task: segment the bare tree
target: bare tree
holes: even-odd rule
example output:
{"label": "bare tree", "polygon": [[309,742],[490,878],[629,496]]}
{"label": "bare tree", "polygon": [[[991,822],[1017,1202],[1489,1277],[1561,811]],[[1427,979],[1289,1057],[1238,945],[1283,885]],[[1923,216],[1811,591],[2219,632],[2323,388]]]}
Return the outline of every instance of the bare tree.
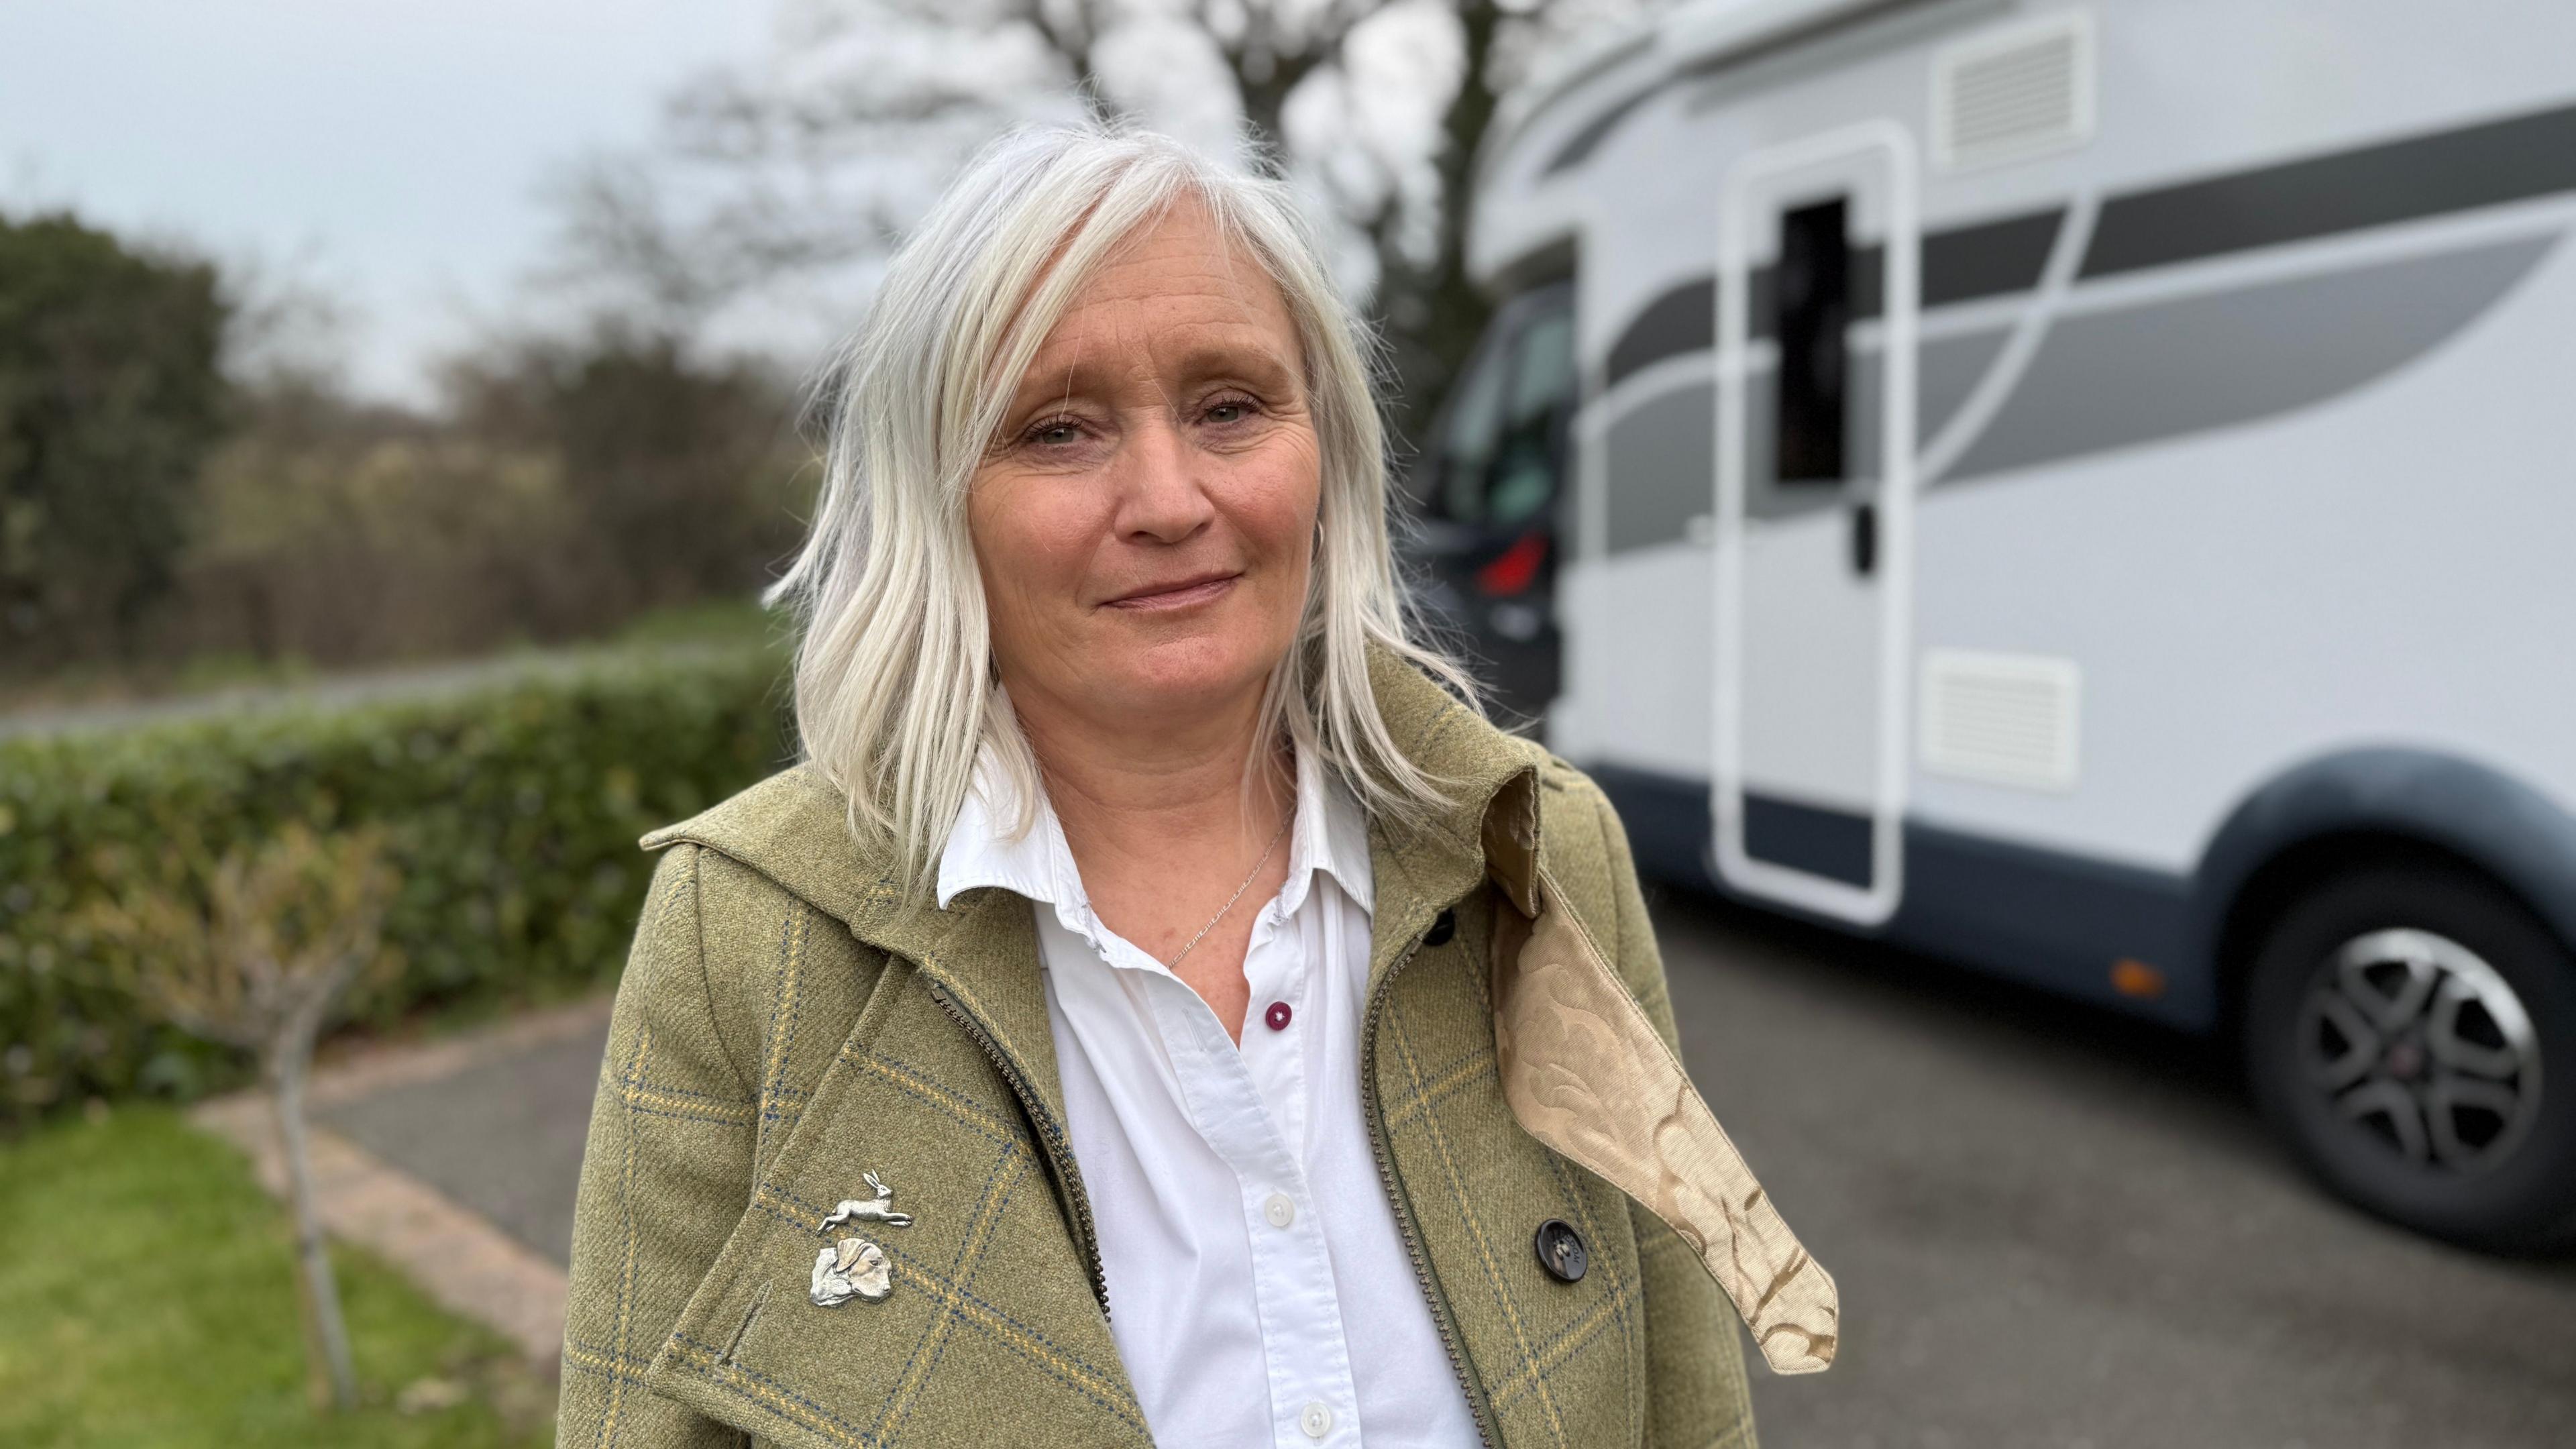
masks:
{"label": "bare tree", "polygon": [[666,96],[659,144],[647,152],[593,154],[562,172],[554,185],[559,259],[542,280],[588,290],[596,311],[636,318],[674,338],[693,342],[711,313],[750,291],[883,255],[935,191],[938,180],[968,149],[1015,120],[1122,115],[1094,61],[1116,0],[780,0],[773,51],[756,65],[709,69]]}
{"label": "bare tree", "polygon": [[[1467,276],[1465,238],[1477,159],[1504,89],[1567,30],[1635,13],[1643,0],[784,0],[778,51],[764,67],[707,73],[670,98],[660,156],[593,161],[564,187],[566,275],[632,279],[631,295],[691,298],[693,318],[784,276],[880,257],[971,146],[1012,122],[1085,113],[1102,118],[1170,109],[1176,89],[1195,87],[1231,115],[1234,138],[1252,162],[1300,178],[1323,195],[1372,262],[1370,309],[1395,358],[1400,433],[1444,390],[1489,316],[1490,302]],[[1385,79],[1355,80],[1354,55],[1376,36],[1428,26],[1444,33],[1444,58],[1403,75],[1423,122],[1396,136],[1372,134],[1362,103]]]}
{"label": "bare tree", "polygon": [[327,837],[296,823],[256,850],[229,850],[196,892],[135,880],[117,898],[92,910],[93,930],[122,951],[125,981],[147,1008],[189,1034],[255,1053],[274,1109],[295,1223],[295,1263],[315,1401],[353,1408],[356,1386],[348,1339],[318,1216],[305,1117],[305,1095],[315,1043],[355,981],[390,960],[380,929],[397,885],[379,826]]}

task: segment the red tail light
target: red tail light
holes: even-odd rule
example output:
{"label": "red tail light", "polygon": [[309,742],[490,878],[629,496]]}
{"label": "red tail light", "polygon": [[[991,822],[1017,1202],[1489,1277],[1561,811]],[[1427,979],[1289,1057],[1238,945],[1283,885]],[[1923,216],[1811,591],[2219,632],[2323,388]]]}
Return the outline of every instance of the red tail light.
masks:
{"label": "red tail light", "polygon": [[1476,583],[1481,592],[1490,597],[1510,597],[1524,592],[1532,586],[1547,555],[1548,543],[1545,533],[1531,532],[1521,537],[1477,572]]}

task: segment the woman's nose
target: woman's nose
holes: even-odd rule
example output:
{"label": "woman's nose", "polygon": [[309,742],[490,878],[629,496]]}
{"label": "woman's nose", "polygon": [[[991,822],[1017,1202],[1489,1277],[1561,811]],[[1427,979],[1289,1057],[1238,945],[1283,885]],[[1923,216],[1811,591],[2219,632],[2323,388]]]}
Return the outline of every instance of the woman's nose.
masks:
{"label": "woman's nose", "polygon": [[1206,461],[1167,416],[1147,421],[1129,431],[1115,463],[1121,495],[1117,526],[1121,536],[1144,536],[1159,542],[1179,542],[1204,527],[1215,512],[1199,472]]}

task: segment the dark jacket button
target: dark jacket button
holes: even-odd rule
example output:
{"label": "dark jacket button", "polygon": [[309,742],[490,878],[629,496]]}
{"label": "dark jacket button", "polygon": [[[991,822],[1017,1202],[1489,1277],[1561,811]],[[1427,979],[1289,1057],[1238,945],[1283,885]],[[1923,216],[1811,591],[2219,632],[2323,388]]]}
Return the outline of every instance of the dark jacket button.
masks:
{"label": "dark jacket button", "polygon": [[1422,945],[1436,947],[1447,943],[1455,935],[1455,922],[1454,911],[1443,910],[1422,937]]}
{"label": "dark jacket button", "polygon": [[1584,1277],[1588,1267],[1588,1252],[1581,1238],[1573,1228],[1562,1220],[1550,1219],[1540,1225],[1534,1239],[1536,1254],[1543,1268],[1552,1276],[1566,1283],[1578,1282]]}

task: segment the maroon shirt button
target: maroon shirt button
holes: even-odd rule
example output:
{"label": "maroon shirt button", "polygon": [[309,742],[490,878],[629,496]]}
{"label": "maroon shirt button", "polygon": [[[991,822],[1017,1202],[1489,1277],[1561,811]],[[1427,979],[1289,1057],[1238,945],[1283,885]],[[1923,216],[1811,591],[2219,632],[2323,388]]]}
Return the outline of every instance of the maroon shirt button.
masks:
{"label": "maroon shirt button", "polygon": [[1292,1015],[1291,1007],[1285,1001],[1275,1001],[1269,1005],[1264,1014],[1264,1022],[1273,1031],[1283,1030],[1289,1025]]}

